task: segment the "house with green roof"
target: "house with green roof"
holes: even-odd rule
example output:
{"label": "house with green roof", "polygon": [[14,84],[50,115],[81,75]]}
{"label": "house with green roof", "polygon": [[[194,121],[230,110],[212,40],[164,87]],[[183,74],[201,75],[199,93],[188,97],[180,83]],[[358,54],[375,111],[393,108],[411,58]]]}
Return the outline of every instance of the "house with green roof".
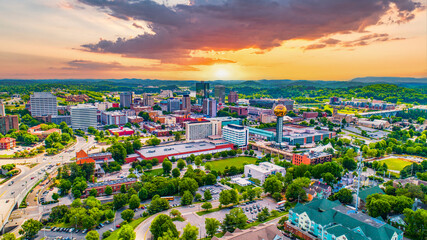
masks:
{"label": "house with green roof", "polygon": [[[372,187],[360,190],[359,195],[359,199],[360,207],[363,208],[364,208],[366,204],[366,200],[369,195],[376,194],[385,194],[383,190],[377,185]],[[356,195],[354,195],[354,199],[356,199]]]}
{"label": "house with green roof", "polygon": [[306,235],[313,236],[313,239],[330,240],[351,240],[355,239],[372,240],[403,240],[403,232],[386,223],[382,219],[373,218],[361,212],[356,212],[355,209],[343,205],[338,201],[332,201],[325,199],[315,199],[307,204],[297,204],[294,208],[289,211],[289,221],[285,224],[290,224],[293,228],[297,228]]}

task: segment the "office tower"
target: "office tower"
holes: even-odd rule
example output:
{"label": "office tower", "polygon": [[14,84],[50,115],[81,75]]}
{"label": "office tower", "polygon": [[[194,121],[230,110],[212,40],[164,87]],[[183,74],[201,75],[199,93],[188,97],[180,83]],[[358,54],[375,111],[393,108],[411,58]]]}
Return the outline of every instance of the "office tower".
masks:
{"label": "office tower", "polygon": [[96,127],[97,125],[97,109],[95,106],[87,105],[83,105],[81,104],[70,108],[71,116],[71,124],[73,129],[76,129],[87,130],[89,126]]}
{"label": "office tower", "polygon": [[238,100],[238,93],[234,91],[230,91],[229,95],[228,96],[228,103],[236,103]]}
{"label": "office tower", "polygon": [[143,96],[143,105],[146,106],[154,106],[154,99],[152,95],[147,93],[144,93]]}
{"label": "office tower", "polygon": [[217,104],[215,99],[214,99],[207,98],[203,99],[203,113],[211,117],[216,117],[217,111]]}
{"label": "office tower", "polygon": [[0,103],[0,116],[6,116],[5,110],[5,106],[1,101]]}
{"label": "office tower", "polygon": [[51,115],[56,115],[58,114],[57,109],[57,100],[56,96],[55,96],[49,92],[34,92],[34,94],[30,96],[30,103],[31,115],[34,117],[46,116]]}
{"label": "office tower", "polygon": [[186,95],[183,95],[182,100],[181,110],[186,110],[188,112],[192,111],[191,110],[191,98],[188,94],[184,94]]}
{"label": "office tower", "polygon": [[232,124],[228,124],[222,128],[223,139],[240,147],[245,147],[248,145],[249,139],[249,129],[243,126],[239,125]]}
{"label": "office tower", "polygon": [[219,121],[206,121],[202,122],[189,122],[185,123],[186,135],[186,140],[189,141],[203,139],[207,138],[209,136],[215,135],[219,135],[221,130],[221,122]]}
{"label": "office tower", "polygon": [[216,99],[218,103],[225,103],[225,86],[223,85],[216,85],[215,88],[215,99]]}
{"label": "office tower", "polygon": [[209,83],[206,83],[202,81],[203,82],[197,83],[196,84],[196,95],[198,102],[198,104],[202,104],[203,103],[203,99],[208,98],[209,98]]}
{"label": "office tower", "polygon": [[124,92],[120,93],[120,107],[123,108],[130,108],[130,107],[132,103],[132,92]]}
{"label": "office tower", "polygon": [[18,115],[8,115],[6,116],[0,116],[0,133],[4,135],[8,133],[10,129],[19,129],[19,120]]}
{"label": "office tower", "polygon": [[167,110],[168,112],[172,112],[175,111],[180,110],[180,99],[176,98],[169,98],[167,101]]}

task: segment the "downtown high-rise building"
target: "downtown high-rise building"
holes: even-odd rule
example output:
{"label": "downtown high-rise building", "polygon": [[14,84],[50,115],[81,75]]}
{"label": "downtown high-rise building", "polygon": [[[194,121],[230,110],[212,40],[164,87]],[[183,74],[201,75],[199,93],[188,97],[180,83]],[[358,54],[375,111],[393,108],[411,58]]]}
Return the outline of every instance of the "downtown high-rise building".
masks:
{"label": "downtown high-rise building", "polygon": [[190,112],[191,110],[191,98],[188,94],[184,94],[186,95],[183,95],[182,100],[181,110],[186,110],[184,111]]}
{"label": "downtown high-rise building", "polygon": [[5,110],[5,106],[1,101],[0,103],[0,116],[6,116]]}
{"label": "downtown high-rise building", "polygon": [[218,103],[225,103],[225,86],[223,85],[216,85],[214,89],[215,95],[215,99],[216,99]]}
{"label": "downtown high-rise building", "polygon": [[144,106],[154,106],[154,98],[151,94],[145,93],[144,92],[142,101]]}
{"label": "downtown high-rise building", "polygon": [[132,103],[132,92],[124,92],[120,93],[120,107],[123,108],[130,108],[130,107]]}
{"label": "downtown high-rise building", "polygon": [[31,115],[34,117],[39,117],[43,116],[56,115],[58,114],[57,105],[57,97],[55,96],[49,92],[34,92],[30,97],[30,107]]}
{"label": "downtown high-rise building", "polygon": [[230,91],[229,95],[228,96],[228,103],[235,103],[237,102],[239,98],[238,97],[238,93],[234,91]]}
{"label": "downtown high-rise building", "polygon": [[203,103],[203,99],[208,98],[209,98],[209,83],[206,83],[202,81],[203,82],[197,83],[196,84],[196,97],[199,105]]}
{"label": "downtown high-rise building", "polygon": [[80,104],[78,105],[70,108],[71,118],[71,124],[73,129],[77,129],[86,130],[90,127],[95,127],[96,129],[97,123],[97,107],[90,105],[86,105]]}
{"label": "downtown high-rise building", "polygon": [[216,117],[217,111],[217,103],[215,99],[208,98],[204,98],[206,99],[203,99],[203,114],[207,115],[211,117]]}
{"label": "downtown high-rise building", "polygon": [[179,110],[180,110],[180,99],[176,98],[169,98],[167,101],[167,111],[169,112],[173,112]]}

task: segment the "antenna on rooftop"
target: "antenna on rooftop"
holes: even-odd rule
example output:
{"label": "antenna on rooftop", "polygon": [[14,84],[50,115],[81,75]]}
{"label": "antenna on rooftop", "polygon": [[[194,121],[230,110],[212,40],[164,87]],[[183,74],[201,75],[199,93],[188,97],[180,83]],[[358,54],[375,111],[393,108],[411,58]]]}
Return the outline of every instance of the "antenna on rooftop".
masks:
{"label": "antenna on rooftop", "polygon": [[359,202],[359,195],[360,185],[361,177],[362,163],[363,159],[362,161],[362,155],[363,153],[360,149],[360,153],[359,158],[357,172],[358,170],[358,183],[356,197],[356,205],[355,209],[356,213],[358,212]]}

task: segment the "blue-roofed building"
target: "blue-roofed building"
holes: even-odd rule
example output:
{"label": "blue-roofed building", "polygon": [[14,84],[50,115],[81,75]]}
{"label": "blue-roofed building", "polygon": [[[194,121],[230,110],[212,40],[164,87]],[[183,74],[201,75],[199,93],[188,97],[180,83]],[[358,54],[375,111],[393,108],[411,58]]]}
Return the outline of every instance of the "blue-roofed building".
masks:
{"label": "blue-roofed building", "polygon": [[289,211],[289,219],[285,224],[285,229],[307,239],[336,240],[364,239],[369,240],[403,240],[403,232],[388,224],[381,219],[373,218],[361,212],[357,212],[352,208],[343,205],[338,201],[332,201],[325,199],[316,199],[308,203],[304,204],[298,203],[294,208]]}

